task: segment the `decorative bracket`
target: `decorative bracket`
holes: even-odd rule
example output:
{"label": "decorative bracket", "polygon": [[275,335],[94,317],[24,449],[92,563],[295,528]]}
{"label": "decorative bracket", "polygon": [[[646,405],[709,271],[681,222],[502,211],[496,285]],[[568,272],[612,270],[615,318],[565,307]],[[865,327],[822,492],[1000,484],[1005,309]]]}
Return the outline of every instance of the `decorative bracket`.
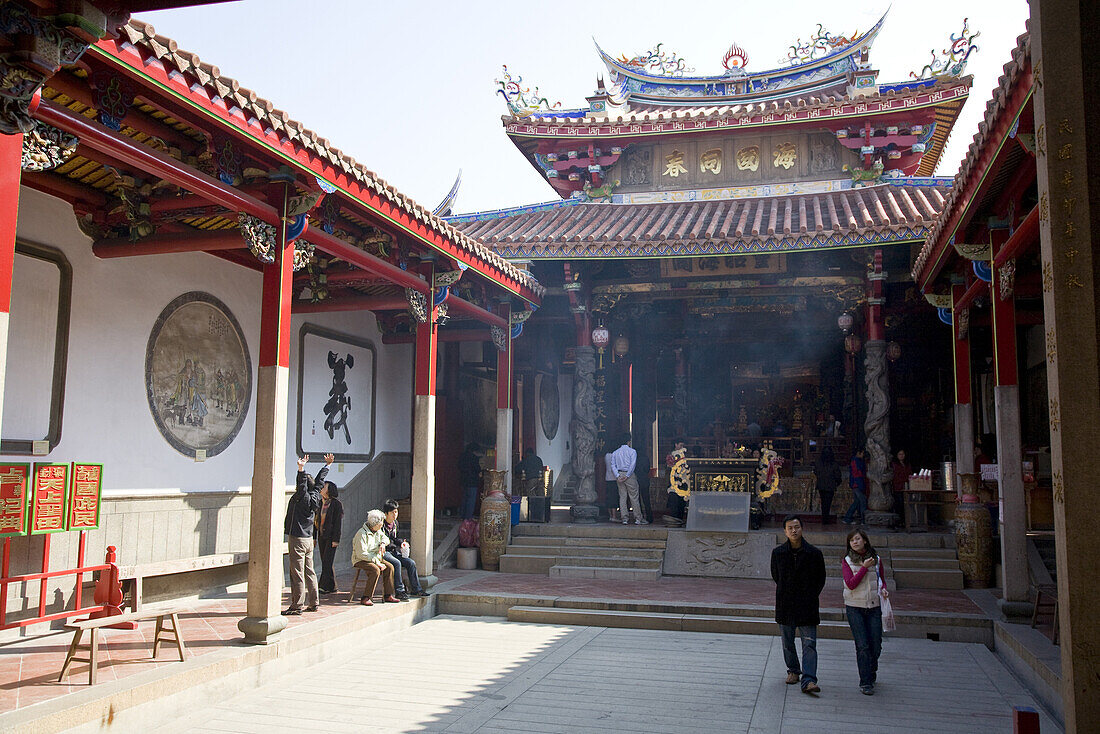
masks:
{"label": "decorative bracket", "polygon": [[408,310],[413,320],[420,323],[426,323],[428,320],[428,305],[426,296],[422,293],[412,288],[406,288],[405,292],[408,303]]}
{"label": "decorative bracket", "polygon": [[962,257],[972,261],[988,261],[992,259],[992,249],[989,243],[970,244],[953,242],[953,246],[957,253]]}
{"label": "decorative bracket", "polygon": [[98,113],[98,120],[105,126],[117,132],[121,129],[122,123],[130,109],[130,105],[136,95],[131,87],[121,76],[107,72],[97,72],[91,76],[91,84],[93,91],[93,100]]}
{"label": "decorative bracket", "polygon": [[938,309],[946,309],[950,310],[952,307],[952,298],[950,294],[935,294],[928,293],[924,294],[926,299],[929,304]]}
{"label": "decorative bracket", "polygon": [[32,130],[24,134],[21,161],[21,170],[28,172],[38,172],[52,169],[62,164],[74,153],[79,141],[77,137],[40,122]]}
{"label": "decorative bracket", "polygon": [[999,288],[999,297],[1002,301],[1006,301],[1012,298],[1014,294],[1015,274],[1015,259],[1007,259],[1005,263],[998,268]]}
{"label": "decorative bracket", "polygon": [[503,329],[496,325],[492,325],[490,328],[492,339],[499,352],[503,352],[507,350],[507,336]]}
{"label": "decorative bracket", "polygon": [[[277,248],[277,236],[276,227],[246,213],[239,213],[238,221],[242,236],[248,245],[251,252],[262,263],[269,264],[274,262]],[[314,256],[315,248],[313,243],[303,242],[301,246],[295,246],[292,266],[294,271],[298,271],[306,267]]]}

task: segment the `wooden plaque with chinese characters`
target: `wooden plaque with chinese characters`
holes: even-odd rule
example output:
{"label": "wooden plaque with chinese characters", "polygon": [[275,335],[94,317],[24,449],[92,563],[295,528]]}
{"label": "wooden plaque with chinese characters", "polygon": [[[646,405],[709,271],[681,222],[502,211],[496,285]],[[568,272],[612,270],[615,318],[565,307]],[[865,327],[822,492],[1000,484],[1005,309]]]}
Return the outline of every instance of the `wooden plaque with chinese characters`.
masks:
{"label": "wooden plaque with chinese characters", "polygon": [[27,534],[27,489],[30,466],[26,464],[0,464],[0,537]]}
{"label": "wooden plaque with chinese characters", "polygon": [[68,501],[68,530],[89,530],[98,528],[102,482],[103,464],[82,464],[73,462],[71,470],[71,480]]}
{"label": "wooden plaque with chinese characters", "polygon": [[35,463],[31,497],[30,535],[58,532],[65,530],[69,471],[69,464],[57,464]]}

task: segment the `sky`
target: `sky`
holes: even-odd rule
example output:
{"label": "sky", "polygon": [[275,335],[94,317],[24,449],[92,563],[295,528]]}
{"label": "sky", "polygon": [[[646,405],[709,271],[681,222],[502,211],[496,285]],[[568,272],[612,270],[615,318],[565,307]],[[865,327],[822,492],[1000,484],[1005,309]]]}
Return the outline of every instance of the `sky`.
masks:
{"label": "sky", "polygon": [[867,30],[891,7],[869,57],[882,83],[903,82],[930,60],[930,51],[944,49],[967,17],[979,48],[968,61],[967,73],[975,76],[970,95],[935,174],[953,177],[970,144],[992,93],[1028,16],[1027,0],[926,0],[889,4],[886,0],[852,3],[789,0],[753,3],[637,0],[573,5],[519,0],[503,3],[484,1],[242,0],[228,3],[138,15],[161,33],[271,102],[425,206],[434,207],[448,192],[460,168],[463,179],[454,212],[480,211],[559,199],[556,194],[506,137],[500,118],[508,109],[496,91],[502,65],[564,109],[583,107],[604,70],[593,41],[615,56],[640,54],[660,42],[695,68],[695,75],[719,74],[724,53],[734,41],[749,54],[749,72],[775,69],[796,39],[811,36],[820,22],[835,35]]}

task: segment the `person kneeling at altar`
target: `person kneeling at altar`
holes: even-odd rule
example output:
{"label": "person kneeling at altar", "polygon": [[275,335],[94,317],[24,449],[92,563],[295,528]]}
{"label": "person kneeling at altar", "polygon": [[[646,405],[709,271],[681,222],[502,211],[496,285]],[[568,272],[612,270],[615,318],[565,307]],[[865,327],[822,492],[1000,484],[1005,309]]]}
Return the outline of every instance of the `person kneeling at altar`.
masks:
{"label": "person kneeling at altar", "polygon": [[395,595],[394,582],[394,566],[384,560],[383,555],[389,540],[382,529],[385,518],[384,513],[376,509],[369,512],[365,523],[357,532],[353,541],[352,563],[355,568],[365,571],[367,576],[366,584],[360,603],[366,606],[373,605],[372,598],[380,576],[383,582],[384,602],[399,603]]}

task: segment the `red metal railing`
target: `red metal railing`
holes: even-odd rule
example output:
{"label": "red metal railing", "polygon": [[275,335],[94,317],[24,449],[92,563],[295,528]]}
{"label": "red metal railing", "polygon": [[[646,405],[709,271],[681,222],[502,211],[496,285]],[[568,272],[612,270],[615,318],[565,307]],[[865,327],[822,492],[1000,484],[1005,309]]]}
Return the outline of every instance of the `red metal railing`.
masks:
{"label": "red metal railing", "polygon": [[[41,568],[39,573],[10,576],[11,537],[5,538],[0,563],[0,630],[4,630],[44,622],[89,614],[98,617],[118,612],[113,595],[101,595],[98,586],[94,605],[83,607],[83,582],[85,574],[101,571],[101,585],[105,587],[112,582],[118,584],[118,568],[116,560],[116,547],[108,546],[105,563],[93,566],[85,566],[86,532],[80,532],[77,568],[49,571],[51,534],[44,535]],[[40,580],[40,589],[37,616],[13,622],[7,622],[8,588],[11,584],[30,582]],[[47,615],[46,611],[48,579],[75,575],[74,608]]]}

